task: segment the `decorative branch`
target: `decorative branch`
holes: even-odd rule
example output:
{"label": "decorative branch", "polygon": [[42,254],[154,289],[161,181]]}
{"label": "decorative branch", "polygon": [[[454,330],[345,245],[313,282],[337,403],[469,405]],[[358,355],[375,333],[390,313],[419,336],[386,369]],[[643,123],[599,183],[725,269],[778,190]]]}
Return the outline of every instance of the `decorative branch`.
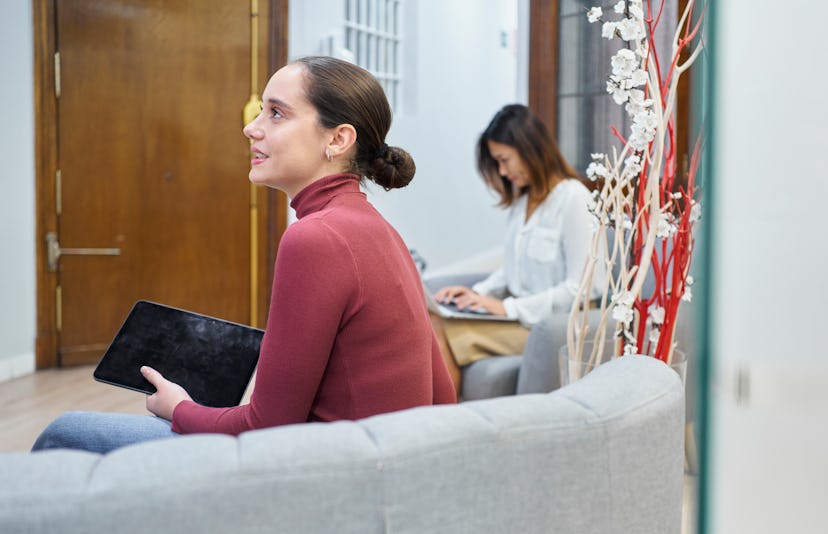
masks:
{"label": "decorative branch", "polygon": [[[628,44],[611,58],[612,73],[607,80],[607,90],[618,105],[623,105],[632,122],[629,135],[624,138],[614,126],[611,132],[624,144],[620,153],[613,147],[611,157],[603,153],[594,153],[586,174],[593,180],[602,179],[602,186],[594,192],[590,209],[596,221],[590,252],[571,311],[567,339],[569,353],[585,361],[601,363],[607,327],[610,318],[616,322],[616,354],[642,353],[670,362],[675,348],[673,337],[680,302],[691,298],[692,278],[689,273],[694,240],[693,230],[700,214],[695,178],[700,155],[701,139],[696,141],[685,186],[676,188],[677,154],[674,110],[680,78],[692,65],[702,51],[699,37],[704,13],[694,20],[695,0],[689,0],[678,22],[666,75],[662,73],[654,35],[664,13],[664,0],[660,1],[654,17],[652,0],[646,0],[646,17],[643,0],[621,0],[612,7],[621,19],[605,22],[602,7],[592,7],[586,14],[590,23],[602,21],[602,37],[609,39],[619,38]],[[588,358],[582,353],[589,335],[587,317],[595,267],[603,256],[609,276],[599,303],[600,325],[592,336],[593,350]],[[655,288],[651,295],[642,295],[647,277],[653,278]],[[681,62],[680,57],[688,51],[687,59]]]}

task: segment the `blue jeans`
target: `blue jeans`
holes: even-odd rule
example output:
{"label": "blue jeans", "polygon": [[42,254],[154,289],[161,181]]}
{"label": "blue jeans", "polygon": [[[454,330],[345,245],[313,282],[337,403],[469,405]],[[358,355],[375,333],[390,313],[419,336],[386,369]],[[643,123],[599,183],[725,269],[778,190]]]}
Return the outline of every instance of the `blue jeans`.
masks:
{"label": "blue jeans", "polygon": [[174,437],[180,435],[172,431],[170,422],[154,416],[112,413],[74,411],[64,413],[47,426],[34,443],[32,451],[61,448],[68,449],[76,449],[105,454],[120,447],[140,442]]}

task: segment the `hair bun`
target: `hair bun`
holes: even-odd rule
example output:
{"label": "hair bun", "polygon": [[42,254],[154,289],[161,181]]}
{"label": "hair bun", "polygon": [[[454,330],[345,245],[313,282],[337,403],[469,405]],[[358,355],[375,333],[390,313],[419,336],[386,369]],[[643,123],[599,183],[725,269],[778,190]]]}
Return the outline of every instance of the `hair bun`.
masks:
{"label": "hair bun", "polygon": [[413,159],[408,152],[401,148],[392,146],[383,145],[378,152],[378,156],[373,160],[368,178],[382,187],[387,190],[401,188],[406,186],[410,183],[414,176],[416,171],[416,166]]}

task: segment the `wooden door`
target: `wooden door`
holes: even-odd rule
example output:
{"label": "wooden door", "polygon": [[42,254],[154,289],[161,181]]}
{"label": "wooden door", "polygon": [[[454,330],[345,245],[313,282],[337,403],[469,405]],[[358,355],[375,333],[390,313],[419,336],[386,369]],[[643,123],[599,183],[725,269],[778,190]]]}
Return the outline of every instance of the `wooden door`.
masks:
{"label": "wooden door", "polygon": [[151,300],[243,323],[251,323],[251,192],[248,180],[249,144],[241,132],[241,111],[251,92],[250,2],[216,0],[62,0],[54,4],[55,46],[59,54],[56,77],[59,87],[56,104],[56,228],[52,235],[63,251],[55,272],[58,366],[97,362],[136,299]]}

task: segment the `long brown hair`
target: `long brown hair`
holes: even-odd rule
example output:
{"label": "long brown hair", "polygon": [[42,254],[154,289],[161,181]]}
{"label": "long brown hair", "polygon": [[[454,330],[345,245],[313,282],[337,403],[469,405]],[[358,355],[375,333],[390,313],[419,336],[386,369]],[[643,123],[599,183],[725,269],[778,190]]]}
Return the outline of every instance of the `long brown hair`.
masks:
{"label": "long brown hair", "polygon": [[356,153],[350,164],[350,171],[369,179],[387,190],[406,186],[414,176],[416,167],[410,154],[401,148],[387,146],[385,139],[391,125],[392,113],[383,89],[374,77],[368,71],[354,64],[328,56],[307,56],[292,62],[304,66],[306,73],[305,94],[318,113],[320,124],[325,128],[333,128],[342,124],[350,124],[356,131]]}
{"label": "long brown hair", "polygon": [[[484,180],[500,197],[499,206],[510,206],[521,193],[528,192],[539,198],[545,198],[555,184],[561,179],[578,176],[577,172],[565,159],[542,121],[523,104],[509,104],[498,111],[480,137],[477,146],[477,163],[479,172]],[[500,175],[497,162],[491,154],[488,145],[489,140],[515,148],[528,169],[530,176],[530,186],[516,195],[511,183],[504,177]]]}

